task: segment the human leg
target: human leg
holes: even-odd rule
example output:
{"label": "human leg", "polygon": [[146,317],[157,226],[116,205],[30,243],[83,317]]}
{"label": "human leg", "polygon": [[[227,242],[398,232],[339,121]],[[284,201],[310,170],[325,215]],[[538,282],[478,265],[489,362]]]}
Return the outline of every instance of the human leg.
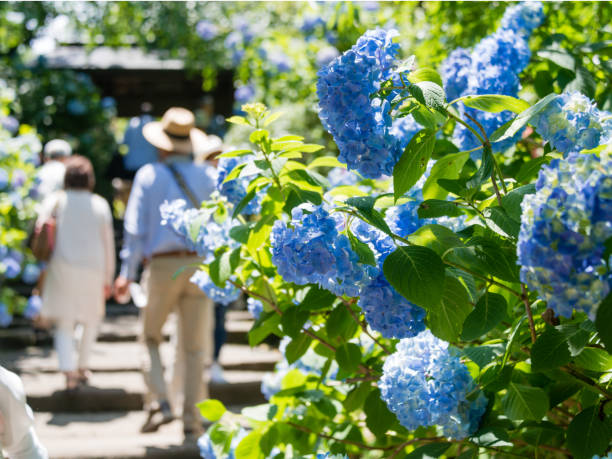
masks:
{"label": "human leg", "polygon": [[78,350],[78,371],[79,381],[83,383],[87,383],[90,377],[89,368],[89,359],[94,345],[96,341],[98,329],[98,321],[93,321],[91,322],[82,324],[83,329]]}
{"label": "human leg", "polygon": [[76,365],[74,351],[74,322],[69,320],[61,320],[56,324],[54,336],[54,346],[58,355],[59,369],[66,376],[66,389],[73,389],[77,386]]}

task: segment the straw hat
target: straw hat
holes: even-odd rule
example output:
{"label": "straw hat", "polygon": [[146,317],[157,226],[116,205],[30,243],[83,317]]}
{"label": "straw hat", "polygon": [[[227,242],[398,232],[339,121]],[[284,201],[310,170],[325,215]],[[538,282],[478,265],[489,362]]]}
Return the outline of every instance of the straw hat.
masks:
{"label": "straw hat", "polygon": [[197,153],[199,157],[202,151],[208,152],[204,157],[215,151],[209,151],[212,144],[216,143],[214,139],[209,138],[205,133],[195,127],[195,118],[192,112],[184,108],[176,107],[172,107],[165,112],[161,120],[148,123],[144,125],[142,133],[146,140],[154,146],[162,150],[171,152],[177,154],[187,155]]}
{"label": "straw hat", "polygon": [[61,157],[69,157],[72,153],[72,149],[69,143],[62,139],[55,139],[50,141],[46,144],[44,148],[43,153],[46,158]]}

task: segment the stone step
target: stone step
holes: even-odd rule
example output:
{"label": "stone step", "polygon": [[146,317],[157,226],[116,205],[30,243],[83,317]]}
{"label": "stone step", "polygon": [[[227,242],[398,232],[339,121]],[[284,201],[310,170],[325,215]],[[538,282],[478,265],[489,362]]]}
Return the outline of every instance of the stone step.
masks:
{"label": "stone step", "polygon": [[[138,372],[129,372],[98,372],[93,374],[89,386],[81,387],[72,391],[65,391],[65,381],[63,375],[58,373],[22,373],[21,376],[30,406],[34,411],[57,412],[84,412],[137,411],[142,410],[145,392],[145,387],[142,374]],[[209,384],[209,397],[220,400],[227,405],[249,405],[262,403],[265,401],[260,389],[261,381],[265,372],[243,371],[227,371],[223,373],[227,382],[220,384],[213,383]]]}
{"label": "stone step", "polygon": [[140,434],[139,429],[146,419],[147,414],[141,411],[121,412],[110,411],[101,413],[35,413],[35,428],[40,439],[47,449],[50,459],[121,459],[154,458],[177,458],[194,459],[199,458],[199,451],[194,441],[185,443],[183,438],[181,421],[175,421],[161,427],[156,433]]}
{"label": "stone step", "polygon": [[[99,342],[94,346],[90,360],[90,369],[95,372],[109,372],[140,371],[146,355],[144,345],[139,342]],[[222,347],[219,359],[220,363],[225,370],[268,371],[272,371],[276,362],[282,357],[279,351],[263,344],[253,349],[247,345],[231,344],[226,344]],[[19,373],[54,373],[58,371],[57,355],[54,349],[30,346],[24,349],[14,349],[3,351],[1,355],[2,365],[11,371]],[[166,342],[159,346],[163,361],[168,366],[174,361],[175,348],[171,342]]]}

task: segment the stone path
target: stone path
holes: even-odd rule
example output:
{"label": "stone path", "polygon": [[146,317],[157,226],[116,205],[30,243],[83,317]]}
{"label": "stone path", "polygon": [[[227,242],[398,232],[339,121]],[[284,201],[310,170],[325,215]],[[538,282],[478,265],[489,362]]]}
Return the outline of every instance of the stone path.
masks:
{"label": "stone path", "polygon": [[[0,336],[0,364],[20,374],[25,387],[29,403],[35,413],[36,428],[52,459],[75,458],[117,458],[167,457],[184,458],[199,457],[195,443],[184,443],[180,421],[174,421],[153,434],[140,434],[139,429],[147,416],[142,407],[145,388],[140,370],[145,348],[138,342],[139,325],[136,308],[110,305],[91,359],[92,378],[89,386],[70,392],[64,390],[64,378],[57,370],[57,361],[50,337],[27,328],[6,330]],[[226,384],[209,384],[210,396],[221,400],[233,409],[264,402],[260,389],[261,378],[280,358],[280,353],[272,347],[264,344],[252,349],[247,344],[247,332],[253,323],[247,311],[229,311],[227,317],[228,341],[221,350],[220,362],[224,368]],[[161,347],[162,357],[169,362],[174,349],[170,342],[165,342]],[[173,324],[169,323],[164,332],[167,338],[173,332]]]}

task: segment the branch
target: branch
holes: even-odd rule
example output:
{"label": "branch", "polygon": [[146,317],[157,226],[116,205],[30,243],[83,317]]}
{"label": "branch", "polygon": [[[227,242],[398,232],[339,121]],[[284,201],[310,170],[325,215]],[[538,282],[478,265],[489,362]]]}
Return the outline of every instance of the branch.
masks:
{"label": "branch", "polygon": [[569,374],[575,378],[579,381],[584,385],[593,389],[603,395],[607,400],[612,400],[612,393],[610,392],[588,377],[584,375],[574,368],[569,365],[561,366],[561,370]]}
{"label": "branch", "polygon": [[510,293],[518,298],[522,299],[522,295],[511,288],[493,279],[479,274],[465,267],[446,260],[443,260],[444,263],[450,266],[454,267],[472,275],[482,280],[490,283],[504,289]]}
{"label": "branch", "polygon": [[359,319],[351,307],[351,302],[342,299],[343,304],[344,304],[351,315],[353,319],[361,328],[363,332],[373,340],[376,344],[380,346],[387,355],[391,355],[390,350],[381,342],[370,333],[366,325],[361,321]]}
{"label": "branch", "polygon": [[531,336],[532,343],[536,343],[535,342],[537,338],[533,316],[531,308],[529,302],[527,292],[525,285],[521,282],[521,287],[522,293],[521,298],[525,306],[526,313],[528,318]]}

